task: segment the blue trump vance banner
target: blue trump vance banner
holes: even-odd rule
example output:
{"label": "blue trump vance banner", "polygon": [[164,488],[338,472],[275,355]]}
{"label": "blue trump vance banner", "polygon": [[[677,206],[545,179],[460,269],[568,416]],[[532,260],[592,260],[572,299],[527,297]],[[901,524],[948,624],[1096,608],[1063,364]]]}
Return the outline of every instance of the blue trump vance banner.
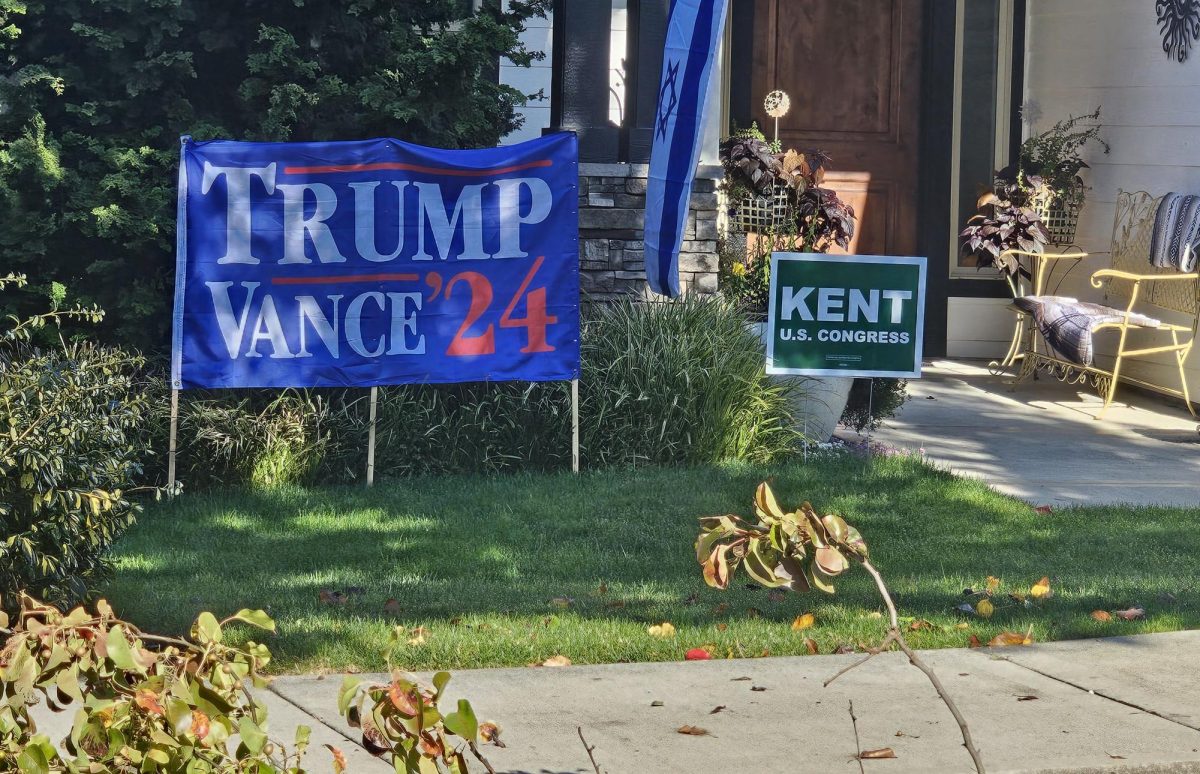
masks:
{"label": "blue trump vance banner", "polygon": [[579,377],[579,318],[577,152],[575,135],[559,134],[503,148],[453,151],[426,148],[391,139],[318,143],[195,142],[184,137],[181,159],[172,378],[174,388],[223,387],[370,386],[496,380],[551,381]]}

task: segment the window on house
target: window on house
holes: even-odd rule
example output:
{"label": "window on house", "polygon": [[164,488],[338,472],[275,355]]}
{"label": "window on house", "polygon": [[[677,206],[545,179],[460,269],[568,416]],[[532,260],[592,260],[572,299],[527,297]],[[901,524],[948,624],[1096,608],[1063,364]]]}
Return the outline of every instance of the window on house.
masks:
{"label": "window on house", "polygon": [[954,256],[950,263],[952,275],[985,278],[987,273],[976,273],[974,256],[962,256],[958,249],[958,233],[974,213],[979,195],[992,185],[994,171],[1009,164],[1012,89],[1021,87],[1013,84],[1013,56],[1014,0],[957,0],[957,18],[952,194],[951,200]]}

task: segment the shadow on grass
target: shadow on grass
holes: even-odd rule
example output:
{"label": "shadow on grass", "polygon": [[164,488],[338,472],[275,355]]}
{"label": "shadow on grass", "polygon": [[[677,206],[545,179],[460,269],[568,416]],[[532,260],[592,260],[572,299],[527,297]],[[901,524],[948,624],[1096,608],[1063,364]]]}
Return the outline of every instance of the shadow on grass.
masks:
{"label": "shadow on grass", "polygon": [[[1180,509],[1079,508],[1038,517],[1030,506],[909,459],[873,461],[839,460],[770,468],[738,465],[685,469],[645,469],[572,476],[453,477],[392,482],[375,487],[208,492],[150,509],[119,546],[117,578],[107,592],[120,611],[147,630],[183,633],[201,609],[226,614],[242,607],[263,607],[278,619],[281,634],[270,643],[286,663],[376,664],[392,625],[417,626],[509,617],[555,624],[559,616],[600,627],[672,621],[677,627],[711,627],[719,623],[788,624],[797,613],[812,609],[833,628],[829,636],[851,642],[879,623],[860,620],[881,606],[869,577],[853,571],[839,580],[836,597],[815,594],[774,598],[764,590],[747,588],[745,574],[725,593],[705,588],[692,551],[698,515],[749,511],[753,487],[771,477],[785,508],[809,498],[820,510],[841,512],[862,531],[905,614],[953,627],[964,587],[981,585],[989,574],[1024,589],[1044,575],[1050,576],[1058,596],[1030,610],[1014,602],[987,622],[963,618],[992,629],[1036,627],[1040,640],[1200,626],[1194,559],[1200,549],[1199,512]],[[1149,620],[1113,632],[1089,618],[1091,610],[1145,605]],[[321,604],[322,590],[349,593],[345,605]],[[966,635],[952,634],[916,643],[964,645]],[[461,647],[487,647],[488,633],[481,631]],[[384,611],[388,599],[397,600],[398,616]]]}

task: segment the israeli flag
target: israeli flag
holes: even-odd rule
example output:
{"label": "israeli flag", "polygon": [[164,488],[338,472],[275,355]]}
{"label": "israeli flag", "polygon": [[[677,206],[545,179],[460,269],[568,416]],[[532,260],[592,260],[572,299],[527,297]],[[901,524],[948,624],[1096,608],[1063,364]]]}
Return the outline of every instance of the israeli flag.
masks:
{"label": "israeli flag", "polygon": [[645,230],[645,264],[648,283],[656,293],[672,297],[679,296],[678,255],[688,217],[691,189],[701,150],[705,111],[708,106],[709,85],[723,31],[728,0],[672,0],[670,10],[647,190]]}

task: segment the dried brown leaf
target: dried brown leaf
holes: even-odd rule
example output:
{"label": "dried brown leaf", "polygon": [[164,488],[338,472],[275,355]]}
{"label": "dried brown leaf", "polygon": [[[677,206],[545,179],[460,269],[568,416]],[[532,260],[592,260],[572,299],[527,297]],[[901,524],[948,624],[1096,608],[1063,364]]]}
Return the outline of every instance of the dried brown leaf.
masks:
{"label": "dried brown leaf", "polygon": [[1133,607],[1123,610],[1114,611],[1114,615],[1123,620],[1130,621],[1141,619],[1145,617],[1145,610],[1141,607]]}
{"label": "dried brown leaf", "polygon": [[893,749],[889,747],[862,751],[857,757],[861,760],[890,759],[898,758]]}
{"label": "dried brown leaf", "polygon": [[689,725],[683,725],[677,729],[677,733],[685,735],[696,736],[707,736],[711,735],[709,731],[701,727]]}
{"label": "dried brown leaf", "polygon": [[1108,611],[1102,610],[1095,610],[1090,615],[1093,619],[1099,622],[1108,622],[1112,620],[1112,616]]}

